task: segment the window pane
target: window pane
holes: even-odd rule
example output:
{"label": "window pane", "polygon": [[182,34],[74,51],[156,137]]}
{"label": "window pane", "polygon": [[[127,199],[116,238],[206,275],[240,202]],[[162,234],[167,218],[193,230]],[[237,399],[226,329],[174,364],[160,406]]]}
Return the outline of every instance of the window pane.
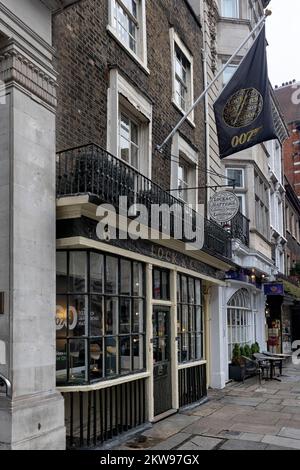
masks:
{"label": "window pane", "polygon": [[196,337],[196,357],[194,357],[198,360],[201,360],[203,357],[203,351],[202,336],[201,334],[197,334]]}
{"label": "window pane", "polygon": [[120,351],[121,367],[120,374],[129,374],[131,371],[131,351],[130,346],[131,340],[130,336],[122,336],[120,339]]}
{"label": "window pane", "polygon": [[67,345],[66,340],[58,339],[56,342],[56,375],[57,383],[65,383],[67,380]]}
{"label": "window pane", "polygon": [[133,291],[134,289],[133,295],[136,296],[141,296],[141,298],[144,294],[143,270],[143,268],[142,264],[134,262],[133,265]]}
{"label": "window pane", "polygon": [[82,383],[87,381],[88,377],[86,367],[86,359],[87,355],[86,352],[87,344],[86,340],[69,340],[69,379],[71,382]]}
{"label": "window pane", "polygon": [[195,285],[194,280],[193,278],[189,278],[188,282],[189,292],[189,302],[190,304],[194,304],[195,302]]}
{"label": "window pane", "polygon": [[131,147],[131,159],[130,163],[134,168],[138,169],[139,165],[139,151],[138,147],[132,144]]}
{"label": "window pane", "polygon": [[187,303],[188,301],[187,283],[187,278],[184,276],[182,276],[182,301],[183,303]]}
{"label": "window pane", "polygon": [[131,262],[126,260],[121,260],[120,265],[121,269],[120,276],[120,286],[121,290],[120,293],[124,295],[131,295]]}
{"label": "window pane", "polygon": [[196,310],[196,332],[200,332],[203,331],[203,324],[202,313],[202,309],[201,307],[197,307]]}
{"label": "window pane", "polygon": [[177,303],[180,303],[181,301],[181,276],[179,275],[177,275]]}
{"label": "window pane", "polygon": [[161,286],[160,271],[155,269],[153,272],[153,280],[154,278],[153,284],[154,282],[153,291],[153,298],[156,299],[161,299]]}
{"label": "window pane", "polygon": [[122,298],[120,300],[120,334],[129,333],[131,332],[131,300]]}
{"label": "window pane", "polygon": [[105,293],[108,294],[114,294],[118,293],[118,259],[113,257],[107,257],[106,260],[106,289]]}
{"label": "window pane", "polygon": [[103,335],[103,297],[99,296],[91,296],[91,301],[90,322],[90,336],[94,337]]}
{"label": "window pane", "polygon": [[133,363],[133,370],[136,371],[145,369],[144,352],[144,341],[143,336],[139,335],[141,336],[134,336],[132,340]]}
{"label": "window pane", "polygon": [[185,333],[181,335],[181,339],[182,343],[181,348],[181,361],[184,362],[189,360],[189,352],[188,339],[188,335],[189,334]]}
{"label": "window pane", "polygon": [[188,306],[184,305],[183,307],[182,305],[182,332],[184,333],[188,331]]}
{"label": "window pane", "polygon": [[170,297],[169,292],[169,273],[164,271],[162,271],[161,276],[162,283],[161,290],[161,298],[165,300],[169,300]]}
{"label": "window pane", "polygon": [[135,123],[131,121],[131,141],[137,145],[138,145],[138,127]]}
{"label": "window pane", "polygon": [[195,283],[195,289],[196,299],[196,303],[197,305],[201,305],[202,301],[201,303],[201,284],[200,280],[196,280]]}
{"label": "window pane", "polygon": [[127,374],[131,372],[131,338],[130,336],[120,337],[120,361],[121,367],[120,374]]}
{"label": "window pane", "polygon": [[243,170],[241,169],[227,169],[227,177],[233,180],[236,188],[242,188],[244,187],[243,178]]}
{"label": "window pane", "polygon": [[96,253],[91,253],[90,256],[90,274],[91,292],[97,292],[102,293],[103,291],[103,256]]}
{"label": "window pane", "polygon": [[87,254],[84,252],[70,252],[69,259],[70,266],[69,269],[69,291],[75,293],[84,292],[88,292],[87,285]]}
{"label": "window pane", "polygon": [[106,300],[106,335],[113,335],[117,334],[118,312],[118,299],[116,298],[110,298]]}
{"label": "window pane", "polygon": [[56,299],[56,316],[55,320],[56,324],[56,336],[59,337],[66,337],[67,335],[67,296],[59,295],[58,295]]}
{"label": "window pane", "polygon": [[59,293],[66,293],[68,292],[67,279],[67,253],[65,252],[57,252],[56,255],[56,292]]}
{"label": "window pane", "polygon": [[195,317],[195,308],[193,307],[189,307],[189,330],[190,332],[194,332],[196,328]]}
{"label": "window pane", "polygon": [[144,301],[142,300],[134,300],[133,317],[133,332],[136,333],[144,333]]}
{"label": "window pane", "polygon": [[69,310],[68,314],[69,328],[69,336],[88,336],[88,296],[75,295],[73,296],[69,296]]}
{"label": "window pane", "polygon": [[117,347],[116,338],[111,337],[105,339],[105,368],[106,374],[105,374],[107,377],[116,375],[117,371]]}
{"label": "window pane", "polygon": [[121,159],[125,161],[126,163],[130,163],[130,142],[122,137],[121,137],[120,141],[121,155]]}
{"label": "window pane", "polygon": [[103,377],[103,348],[102,339],[100,339],[96,341],[92,341],[90,344],[90,374],[91,380],[95,380],[100,379]]}

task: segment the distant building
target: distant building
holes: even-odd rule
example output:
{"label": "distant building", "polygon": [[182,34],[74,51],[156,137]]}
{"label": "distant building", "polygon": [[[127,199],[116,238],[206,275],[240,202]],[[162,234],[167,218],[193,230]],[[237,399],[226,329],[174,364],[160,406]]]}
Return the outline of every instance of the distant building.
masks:
{"label": "distant building", "polygon": [[283,148],[285,174],[294,189],[298,197],[300,197],[300,83],[295,81],[281,85],[281,87],[275,87],[275,95],[280,105],[289,130],[289,137],[285,142]]}

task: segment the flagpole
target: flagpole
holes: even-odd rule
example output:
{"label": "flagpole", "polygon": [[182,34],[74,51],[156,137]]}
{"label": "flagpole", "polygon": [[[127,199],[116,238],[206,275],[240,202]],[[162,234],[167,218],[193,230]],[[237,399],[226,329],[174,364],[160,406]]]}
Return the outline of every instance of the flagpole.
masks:
{"label": "flagpole", "polygon": [[271,10],[266,10],[264,15],[247,37],[233,54],[223,67],[220,70],[215,77],[205,89],[195,102],[178,123],[162,144],[157,146],[156,149],[159,153],[163,148],[174,135],[195,108],[205,96],[215,83],[220,77],[228,66],[233,61],[240,51],[246,44],[254,33],[266,22],[266,18],[272,14]]}

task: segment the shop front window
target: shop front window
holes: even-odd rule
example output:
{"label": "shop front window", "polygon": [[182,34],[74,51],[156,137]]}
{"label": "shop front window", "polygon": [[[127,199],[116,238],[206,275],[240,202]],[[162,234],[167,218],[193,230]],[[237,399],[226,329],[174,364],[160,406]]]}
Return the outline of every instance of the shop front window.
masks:
{"label": "shop front window", "polygon": [[190,362],[200,360],[203,358],[204,347],[203,342],[203,318],[201,286],[201,281],[193,278],[182,275],[178,275],[177,280],[177,306],[178,312],[177,316],[178,334],[178,362],[181,363]]}
{"label": "shop front window", "polygon": [[81,251],[58,251],[57,256],[57,292],[56,325],[57,348],[56,352],[57,362],[57,384],[84,384],[105,379],[112,378],[145,370],[145,323],[144,319],[145,303],[144,268],[143,264],[125,259],[93,252]]}
{"label": "shop front window", "polygon": [[153,298],[156,300],[161,300],[166,301],[170,300],[170,288],[169,286],[170,282],[170,278],[169,271],[168,271],[161,269],[154,269],[153,272]]}
{"label": "shop front window", "polygon": [[255,323],[254,321],[255,313],[252,309],[250,293],[245,289],[241,289],[235,293],[229,301],[227,305],[227,319],[228,341],[228,359],[231,361],[234,345],[238,344],[243,347],[247,345],[250,346],[255,342]]}

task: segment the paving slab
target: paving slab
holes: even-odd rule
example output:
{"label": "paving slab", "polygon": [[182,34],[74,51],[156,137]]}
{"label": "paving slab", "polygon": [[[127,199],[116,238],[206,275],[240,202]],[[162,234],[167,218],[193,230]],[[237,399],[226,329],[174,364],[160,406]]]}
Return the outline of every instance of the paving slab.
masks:
{"label": "paving slab", "polygon": [[177,433],[182,431],[186,427],[199,420],[198,416],[187,416],[183,414],[177,414],[177,415],[155,424],[153,426],[151,429],[144,432],[143,435],[147,437],[154,437],[164,439],[166,439]]}
{"label": "paving slab", "polygon": [[213,430],[213,431],[218,433],[222,431],[223,430],[229,430],[230,428],[230,422],[227,420],[209,417],[206,417],[194,422],[194,423],[185,428],[184,431],[185,432],[196,435],[207,433],[209,430]]}
{"label": "paving slab", "polygon": [[259,442],[248,441],[238,440],[228,440],[227,442],[220,446],[219,450],[265,450],[267,446],[266,444]]}
{"label": "paving slab", "polygon": [[250,441],[255,442],[261,442],[264,436],[263,434],[251,433],[241,433],[239,439],[242,440]]}
{"label": "paving slab", "polygon": [[191,434],[183,433],[178,433],[173,436],[163,441],[151,448],[151,449],[156,450],[170,450],[177,447],[184,442],[193,436]]}
{"label": "paving slab", "polygon": [[290,438],[299,440],[300,443],[300,426],[299,428],[283,427],[279,433],[278,432],[278,436]]}
{"label": "paving slab", "polygon": [[295,449],[300,450],[300,440],[299,440],[288,438],[277,436],[270,435],[266,435],[263,439],[262,442],[268,444],[270,444],[278,446],[291,448]]}
{"label": "paving slab", "polygon": [[266,402],[259,404],[256,408],[257,410],[266,411],[280,412],[282,410],[283,406],[284,405],[271,403],[267,402]]}
{"label": "paving slab", "polygon": [[255,407],[263,402],[264,400],[260,398],[254,398],[248,397],[250,398],[230,397],[225,397],[220,401],[224,404],[233,404],[243,406],[250,406]]}
{"label": "paving slab", "polygon": [[218,439],[214,438],[199,436],[193,436],[191,439],[177,449],[180,450],[212,450],[224,442],[222,439]]}
{"label": "paving slab", "polygon": [[256,433],[266,435],[266,434],[273,435],[277,435],[280,431],[282,427],[277,425],[271,426],[267,426],[258,424],[244,423],[235,423],[230,425],[230,430],[245,432]]}

